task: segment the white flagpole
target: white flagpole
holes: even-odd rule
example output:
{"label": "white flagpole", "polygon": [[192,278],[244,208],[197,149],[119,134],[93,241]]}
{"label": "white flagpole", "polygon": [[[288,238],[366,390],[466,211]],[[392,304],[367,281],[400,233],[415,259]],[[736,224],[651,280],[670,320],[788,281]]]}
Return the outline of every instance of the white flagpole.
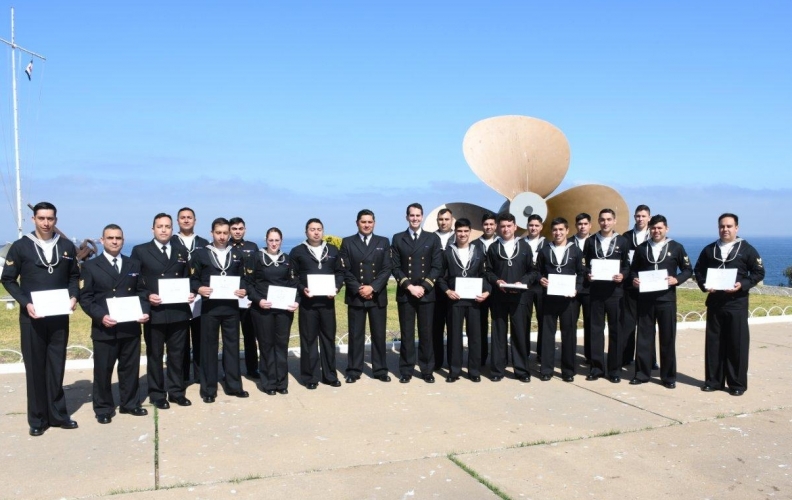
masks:
{"label": "white flagpole", "polygon": [[15,162],[16,182],[16,202],[17,214],[18,236],[20,239],[23,235],[22,201],[21,184],[20,157],[19,148],[18,113],[16,78],[15,49],[18,49],[31,55],[41,59],[46,60],[43,56],[19,47],[15,44],[14,23],[14,10],[12,6],[11,11],[11,42],[0,38],[0,41],[9,45],[12,50],[11,58],[12,66],[12,93],[13,103],[14,125]]}

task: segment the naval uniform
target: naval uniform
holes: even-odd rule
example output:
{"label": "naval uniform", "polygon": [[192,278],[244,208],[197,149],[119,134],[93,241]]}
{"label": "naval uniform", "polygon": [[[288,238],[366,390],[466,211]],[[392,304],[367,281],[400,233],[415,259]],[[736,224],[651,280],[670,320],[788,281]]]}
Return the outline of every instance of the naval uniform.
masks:
{"label": "naval uniform", "polygon": [[649,381],[654,362],[655,344],[655,324],[659,331],[660,359],[660,381],[668,385],[676,383],[676,363],[675,346],[677,318],[676,288],[692,276],[692,268],[687,254],[683,246],[675,241],[667,239],[660,245],[655,245],[651,239],[639,245],[635,251],[632,258],[630,282],[639,277],[639,271],[666,270],[669,276],[673,276],[678,280],[678,285],[669,285],[667,290],[640,293],[637,288],[633,287],[638,295],[637,309],[638,313],[638,325],[636,359],[634,379],[644,382]]}
{"label": "naval uniform", "polygon": [[[639,293],[632,283],[632,279],[628,280],[625,277],[625,282],[623,283],[624,293],[622,301],[623,313],[623,325],[624,347],[622,358],[622,364],[625,366],[633,362],[636,358],[636,338],[638,319],[640,313],[638,310],[638,301]],[[622,234],[628,243],[628,252],[630,263],[632,263],[635,252],[640,244],[650,240],[650,233],[648,228],[641,234],[634,228]],[[652,364],[656,361],[656,355],[653,354]]]}
{"label": "naval uniform", "polygon": [[[480,376],[481,360],[481,345],[480,322],[481,303],[473,299],[463,299],[453,300],[448,298],[449,305],[448,320],[449,324],[448,337],[448,351],[449,377],[453,379],[460,377],[463,361],[463,322],[466,327],[468,343],[468,374],[471,378]],[[443,253],[443,274],[438,283],[439,292],[445,295],[450,290],[456,290],[456,281],[460,278],[482,278],[482,293],[491,291],[491,286],[485,277],[486,256],[479,245],[467,245],[468,252],[466,256],[453,242],[447,246]]]}
{"label": "naval uniform", "polygon": [[575,297],[560,296],[547,294],[547,288],[543,286],[542,316],[538,319],[543,325],[541,330],[543,337],[541,359],[541,375],[552,375],[554,370],[556,325],[560,322],[561,336],[561,373],[564,378],[573,377],[576,371],[575,359],[577,343],[577,322],[578,314],[577,295],[581,290],[583,285],[585,270],[583,266],[583,253],[575,243],[566,243],[563,248],[563,252],[556,253],[556,246],[552,243],[543,245],[537,258],[537,267],[540,277],[549,279],[550,275],[555,274],[575,276]]}
{"label": "naval uniform", "polygon": [[[288,389],[288,348],[294,313],[283,309],[262,309],[259,303],[267,298],[270,285],[297,289],[298,283],[293,274],[291,262],[288,255],[280,252],[276,255],[271,255],[263,249],[254,255],[246,265],[248,298],[251,302],[250,312],[260,351],[259,369],[260,375],[259,388],[263,391],[282,391]],[[295,301],[299,303],[303,298],[296,292]]]}
{"label": "naval uniform", "polygon": [[93,409],[96,416],[115,416],[115,406],[112,393],[112,375],[117,361],[119,405],[122,410],[132,411],[140,407],[139,380],[141,325],[136,321],[120,322],[110,327],[104,326],[102,322],[105,316],[110,314],[107,301],[112,298],[135,297],[140,300],[143,314],[149,314],[149,303],[142,296],[138,286],[141,268],[140,262],[120,254],[116,257],[122,262],[111,263],[109,259],[116,260],[110,254],[102,254],[83,263],[80,276],[80,304],[83,310],[91,319],[91,334],[94,350],[93,387],[92,391]]}
{"label": "naval uniform", "polygon": [[[445,293],[437,293],[435,297],[432,327],[432,338],[435,370],[443,367],[446,347],[444,340],[444,333],[450,329],[448,318],[450,302]],[[434,232],[435,236],[438,238],[441,252],[445,250],[448,245],[455,242],[455,232],[452,230],[446,233]]]}
{"label": "naval uniform", "polygon": [[[224,374],[225,390],[230,395],[236,395],[243,392],[240,370],[239,349],[239,325],[240,319],[238,299],[213,299],[204,297],[201,302],[201,333],[200,396],[204,398],[217,396],[218,382],[218,366],[217,357],[219,345],[219,335],[222,334],[223,345],[222,362]],[[215,248],[210,245],[194,252],[191,259],[191,291],[197,295],[200,287],[210,287],[211,276],[235,276],[240,277],[239,289],[244,289],[246,285],[244,275],[244,262],[242,253],[228,245],[225,258],[218,258],[211,249]]]}
{"label": "naval uniform", "polygon": [[[192,316],[190,307],[187,301],[189,297],[184,297],[185,303],[150,305],[150,321],[143,326],[146,343],[148,396],[152,402],[161,400],[168,396],[172,399],[177,399],[185,396],[185,385],[183,370],[184,351],[190,322]],[[159,281],[167,279],[189,279],[190,269],[187,251],[180,245],[163,244],[153,241],[135,246],[132,251],[131,258],[141,262],[141,274],[138,284],[142,299],[147,300],[151,294],[159,295]],[[162,359],[167,345],[167,381],[166,379]]]}
{"label": "naval uniform", "polygon": [[19,305],[19,320],[21,339],[21,347],[25,368],[27,399],[27,417],[30,428],[56,427],[70,421],[63,388],[66,355],[69,333],[69,315],[62,315],[33,319],[28,314],[27,305],[32,303],[30,292],[68,288],[69,297],[77,298],[79,294],[78,288],[79,272],[75,246],[67,239],[54,235],[54,246],[48,255],[27,235],[11,244],[2,272],[2,284]]}
{"label": "naval uniform", "polygon": [[302,382],[306,385],[322,382],[332,384],[338,381],[336,366],[336,333],[335,298],[326,296],[307,297],[303,292],[308,286],[308,275],[313,274],[334,275],[336,293],[340,290],[343,284],[344,271],[342,262],[338,257],[338,250],[334,245],[322,242],[319,259],[313,252],[306,241],[291,250],[290,255],[294,276],[299,280],[298,291],[301,296],[298,321],[299,325],[301,354],[300,359],[300,369]]}
{"label": "naval uniform", "polygon": [[[530,354],[530,331],[533,312],[535,308],[537,321],[537,333],[536,350],[538,360],[541,360],[543,339],[543,309],[544,289],[538,279],[527,289],[528,302],[526,323],[526,327],[528,331],[529,347],[529,356]],[[540,236],[532,241],[525,237],[525,241],[531,246],[533,262],[534,267],[536,267],[538,255],[547,242],[544,237]]]}
{"label": "naval uniform", "polygon": [[[200,316],[190,319],[189,334],[185,336],[183,367],[182,371],[186,386],[191,379],[190,374],[190,368],[193,367],[193,376],[192,380],[199,379],[201,354],[200,355],[201,335],[201,321]],[[185,244],[185,242],[180,234],[174,234],[171,239],[171,243],[175,245],[180,245],[185,248],[188,253],[188,261],[191,260],[193,253],[202,249],[209,245],[209,241],[195,234],[192,240],[189,244]],[[196,300],[199,300],[200,296],[196,296]],[[200,310],[200,305],[195,306]]]}
{"label": "naval uniform", "polygon": [[[259,372],[259,365],[257,339],[250,312],[250,308],[240,309],[241,326],[246,374],[252,378],[256,378]],[[242,252],[245,262],[252,262],[259,250],[256,243],[244,239],[237,241],[232,239],[228,242],[232,247]],[[252,268],[252,264],[245,267]]]}
{"label": "naval uniform", "polygon": [[[489,331],[491,304],[489,297],[479,304],[480,319],[481,349],[481,366],[485,365],[487,361],[489,353]],[[485,240],[482,236],[471,242],[471,245],[476,246],[485,259],[489,246],[498,239],[495,235],[490,240]]]}
{"label": "naval uniform", "polygon": [[[622,307],[623,285],[614,281],[596,280],[591,282],[590,290],[591,310],[591,367],[589,377],[597,378],[606,374],[613,380],[620,380],[621,360],[623,350],[621,330],[622,326]],[[608,245],[604,249],[600,239],[600,232],[588,237],[584,251],[586,275],[591,274],[592,261],[596,259],[610,259],[619,261],[619,273],[623,275],[623,280],[629,278],[629,268],[628,245],[624,237],[614,233]],[[608,323],[608,347],[607,368],[605,364],[604,335],[606,316]]]}
{"label": "naval uniform", "polygon": [[[387,286],[392,267],[389,242],[387,238],[372,234],[365,238],[359,233],[343,239],[339,254],[344,269],[345,299],[348,309],[349,338],[348,343],[348,365],[345,373],[347,377],[357,378],[361,376],[364,364],[365,342],[365,322],[368,315],[371,338],[371,353],[372,373],[375,378],[388,376],[386,352]],[[359,293],[359,288],[364,285],[373,286],[373,297],[365,300]]]}
{"label": "naval uniform", "polygon": [[749,290],[764,279],[765,273],[761,258],[755,248],[745,240],[739,238],[724,256],[719,240],[703,248],[694,268],[695,276],[700,289],[706,292],[705,282],[708,268],[737,269],[737,281],[741,286],[740,290],[729,294],[724,291],[716,291],[709,293],[706,300],[707,312],[705,341],[705,385],[713,389],[720,389],[727,385],[731,391],[747,391],[747,376],[749,353],[749,337],[748,316]]}
{"label": "naval uniform", "polygon": [[502,289],[497,283],[498,279],[510,284],[519,282],[530,287],[536,281],[538,274],[533,264],[531,248],[523,238],[515,238],[513,251],[509,252],[505,249],[503,241],[499,238],[497,242],[493,243],[487,252],[486,275],[493,289],[490,298],[492,302],[492,336],[490,354],[490,364],[492,377],[499,379],[504,376],[507,363],[507,332],[510,332],[511,351],[515,377],[530,379],[528,363],[529,351],[529,325],[526,325],[528,301],[527,289]]}
{"label": "naval uniform", "polygon": [[[583,330],[583,334],[584,356],[586,363],[590,365],[591,351],[591,337],[590,300],[590,288],[591,282],[584,277],[582,286],[576,297],[576,318],[579,319],[582,312]],[[568,243],[574,243],[578,248],[583,256],[585,247],[585,243],[589,237],[582,240],[575,236],[568,238]]]}
{"label": "naval uniform", "polygon": [[[442,274],[442,265],[440,241],[434,234],[421,230],[416,234],[410,229],[394,235],[391,242],[392,272],[397,284],[396,296],[400,328],[400,357],[399,366],[400,376],[408,379],[412,377],[416,361],[415,334],[416,320],[419,340],[417,362],[422,377],[434,376],[435,358],[432,337],[433,318],[436,295],[435,284]],[[425,293],[421,298],[416,298],[406,288],[411,285],[421,286]]]}

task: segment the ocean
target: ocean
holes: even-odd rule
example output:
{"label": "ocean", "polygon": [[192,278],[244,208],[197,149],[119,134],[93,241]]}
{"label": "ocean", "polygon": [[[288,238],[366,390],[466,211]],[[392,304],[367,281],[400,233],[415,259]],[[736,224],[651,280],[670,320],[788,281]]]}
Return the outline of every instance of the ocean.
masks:
{"label": "ocean", "polygon": [[[786,268],[792,266],[792,237],[754,237],[745,239],[757,249],[763,260],[766,272],[764,284],[775,286],[789,286],[788,280],[782,273]],[[702,249],[717,238],[717,235],[705,237],[697,237],[693,236],[672,238],[683,244],[694,266]],[[283,251],[287,253],[295,246],[299,245],[305,239],[301,237],[285,237],[282,246]],[[129,254],[133,246],[143,241],[130,242],[125,243],[124,254]],[[253,241],[262,246],[264,238],[253,238]]]}

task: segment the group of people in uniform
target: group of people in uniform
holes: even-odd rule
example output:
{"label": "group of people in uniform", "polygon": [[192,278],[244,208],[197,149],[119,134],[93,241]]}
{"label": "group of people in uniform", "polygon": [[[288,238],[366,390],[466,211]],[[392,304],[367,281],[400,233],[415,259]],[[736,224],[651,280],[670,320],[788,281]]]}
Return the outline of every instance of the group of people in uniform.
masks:
{"label": "group of people in uniform", "polygon": [[[704,392],[726,389],[737,397],[747,389],[748,346],[748,292],[765,277],[761,259],[750,243],[738,237],[738,216],[726,212],[718,219],[719,239],[704,248],[694,268],[683,246],[667,237],[668,221],[642,204],[635,209],[635,227],[621,236],[615,232],[616,212],[604,207],[597,216],[599,230],[592,233],[592,216],[581,212],[574,222],[575,234],[570,236],[570,223],[561,217],[550,220],[550,238],[541,236],[546,222],[538,215],[529,216],[526,234],[519,235],[514,215],[486,213],[481,219],[482,236],[471,239],[472,223],[445,208],[439,211],[436,232],[423,231],[423,206],[414,202],[406,208],[407,229],[388,238],[374,234],[375,214],[367,209],[358,211],[356,233],[343,239],[339,248],[325,240],[322,220],[312,217],[305,225],[306,240],[286,254],[281,249],[283,234],[277,227],[268,229],[263,249],[245,238],[245,220],[218,218],[211,223],[211,242],[195,234],[196,213],[186,206],[177,212],[177,235],[171,215],[160,213],[153,218],[153,239],[123,256],[123,229],[111,223],[102,230],[103,254],[79,264],[73,244],[56,233],[57,211],[52,203],[42,202],[33,207],[35,230],[11,245],[0,280],[20,306],[21,346],[25,364],[30,435],[41,436],[49,427],[78,428],[67,409],[63,388],[69,315],[38,315],[31,293],[63,289],[72,311],[78,302],[90,318],[94,355],[93,409],[98,423],[109,424],[117,413],[146,416],[139,394],[139,360],[142,329],[146,347],[148,397],[152,406],[164,411],[172,405],[191,406],[185,388],[197,377],[203,403],[214,403],[220,386],[228,396],[246,398],[240,359],[240,336],[244,346],[245,373],[266,395],[288,394],[288,344],[294,313],[299,310],[300,382],[310,391],[322,384],[341,387],[336,364],[336,295],[344,287],[349,327],[345,383],[353,384],[363,375],[367,319],[369,324],[372,378],[391,382],[386,359],[387,285],[394,278],[400,331],[398,381],[406,385],[415,376],[434,384],[436,371],[447,368],[446,382],[455,383],[465,374],[471,382],[481,382],[482,368],[488,365],[491,382],[505,379],[510,358],[516,380],[530,382],[530,327],[534,309],[538,326],[536,350],[540,381],[550,381],[555,373],[556,329],[561,326],[560,379],[572,383],[576,374],[577,324],[582,311],[585,359],[590,368],[585,380],[606,379],[619,384],[623,367],[635,362],[632,386],[649,382],[657,367],[662,385],[672,390],[676,385],[676,287],[694,276],[700,289],[707,294]],[[110,301],[137,296],[141,314],[134,320],[118,321],[110,314]],[[736,282],[729,288],[708,286],[707,275],[711,269],[736,269]],[[173,278],[189,284],[179,301],[164,289]],[[648,287],[646,271],[665,271],[662,286]],[[117,365],[119,402],[114,402],[110,380]],[[222,379],[218,366],[219,338],[222,342]],[[467,336],[467,360],[464,365],[463,336]],[[655,352],[655,333],[659,333],[659,359]],[[605,322],[609,347],[605,356]]]}

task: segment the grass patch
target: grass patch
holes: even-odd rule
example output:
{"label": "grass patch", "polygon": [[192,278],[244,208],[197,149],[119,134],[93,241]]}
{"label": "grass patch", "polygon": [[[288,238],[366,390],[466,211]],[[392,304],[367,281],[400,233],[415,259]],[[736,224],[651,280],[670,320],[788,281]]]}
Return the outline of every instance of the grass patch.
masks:
{"label": "grass patch", "polygon": [[453,454],[448,454],[447,458],[481,484],[487,488],[500,498],[506,500],[510,500],[512,499],[495,485],[493,483],[479,475],[476,471],[472,469],[462,462]]}

